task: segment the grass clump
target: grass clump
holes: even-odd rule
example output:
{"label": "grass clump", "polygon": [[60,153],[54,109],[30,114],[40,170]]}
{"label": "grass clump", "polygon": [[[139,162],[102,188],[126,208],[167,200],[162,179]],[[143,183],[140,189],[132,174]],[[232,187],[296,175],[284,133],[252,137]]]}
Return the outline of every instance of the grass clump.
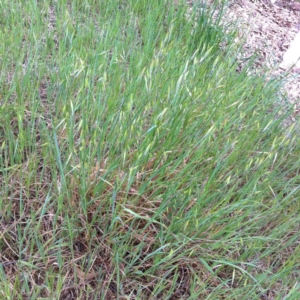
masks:
{"label": "grass clump", "polygon": [[[299,183],[299,145],[294,131],[282,128],[278,110],[275,106],[276,90],[262,78],[248,77],[246,69],[237,73],[231,34],[226,34],[207,12],[196,10],[187,15],[187,7],[162,1],[35,1],[1,1],[1,29],[0,188],[1,193],[0,286],[1,299],[256,299],[299,299]],[[227,43],[223,51],[219,46]]]}

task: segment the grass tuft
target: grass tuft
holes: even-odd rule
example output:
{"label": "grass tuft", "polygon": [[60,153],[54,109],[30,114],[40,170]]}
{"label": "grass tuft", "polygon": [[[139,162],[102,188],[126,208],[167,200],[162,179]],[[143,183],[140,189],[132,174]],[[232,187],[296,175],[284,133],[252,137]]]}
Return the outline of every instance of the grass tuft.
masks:
{"label": "grass tuft", "polygon": [[188,13],[188,6],[167,1],[36,1],[2,1],[0,5],[0,57],[1,61],[0,92],[0,299],[299,299],[300,292],[299,279],[299,231],[300,193],[298,132],[292,127],[283,129],[282,120],[287,116],[279,109],[276,84],[261,77],[248,77],[248,67],[239,72],[235,58],[234,33],[225,32],[214,11],[194,9]]}

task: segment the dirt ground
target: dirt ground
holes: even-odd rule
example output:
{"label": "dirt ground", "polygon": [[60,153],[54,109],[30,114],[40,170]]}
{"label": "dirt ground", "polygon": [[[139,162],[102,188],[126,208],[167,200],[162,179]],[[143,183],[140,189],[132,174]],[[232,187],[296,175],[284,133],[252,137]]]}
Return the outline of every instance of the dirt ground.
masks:
{"label": "dirt ground", "polygon": [[286,1],[290,5],[284,5],[282,1],[276,1],[273,5],[271,0],[237,0],[230,5],[228,10],[227,17],[234,19],[238,19],[240,33],[246,40],[245,52],[244,55],[249,55],[255,53],[259,54],[261,67],[265,66],[272,68],[281,63],[283,56],[300,27],[300,3],[296,2]]}
{"label": "dirt ground", "polygon": [[[289,47],[295,36],[300,30],[300,2],[289,0],[229,0],[226,5],[224,16],[227,22],[238,23],[239,33],[238,41],[244,40],[245,44],[238,58],[241,64],[246,63],[253,54],[255,55],[255,67],[254,72],[259,73],[268,73],[267,77],[285,77],[285,84],[281,91],[282,102],[286,101],[293,104],[294,110],[293,116],[290,121],[294,122],[300,118],[300,70],[295,68],[291,70],[282,67],[283,56]],[[203,0],[193,0],[194,4],[198,3]],[[208,0],[209,4],[215,0]],[[285,75],[289,70],[289,76]]]}
{"label": "dirt ground", "polygon": [[[240,25],[240,33],[245,39],[246,44],[241,55],[244,58],[253,54],[257,54],[256,67],[263,69],[266,67],[271,70],[271,74],[275,76],[284,76],[287,70],[279,65],[282,63],[284,54],[287,50],[296,35],[300,30],[300,3],[292,0],[276,0],[236,0],[228,7],[227,17],[233,19],[237,19]],[[295,68],[290,70],[290,74],[282,91],[282,95],[290,102],[294,104],[294,114],[300,113],[300,70]]]}

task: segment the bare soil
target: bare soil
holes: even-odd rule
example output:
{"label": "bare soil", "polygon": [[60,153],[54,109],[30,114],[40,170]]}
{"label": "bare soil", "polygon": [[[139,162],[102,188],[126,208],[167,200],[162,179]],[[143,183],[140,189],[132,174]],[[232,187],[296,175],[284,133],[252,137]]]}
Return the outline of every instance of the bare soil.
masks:
{"label": "bare soil", "polygon": [[290,121],[295,122],[299,119],[300,107],[300,70],[295,68],[287,70],[281,66],[284,53],[285,53],[296,35],[300,30],[300,3],[295,1],[288,0],[237,0],[228,5],[228,9],[225,14],[227,20],[230,20],[238,23],[239,33],[239,38],[244,40],[245,44],[239,56],[240,63],[242,64],[255,54],[255,69],[257,73],[262,72],[268,72],[268,76],[286,78],[285,83],[281,90],[281,95],[282,100],[293,104],[293,116]]}

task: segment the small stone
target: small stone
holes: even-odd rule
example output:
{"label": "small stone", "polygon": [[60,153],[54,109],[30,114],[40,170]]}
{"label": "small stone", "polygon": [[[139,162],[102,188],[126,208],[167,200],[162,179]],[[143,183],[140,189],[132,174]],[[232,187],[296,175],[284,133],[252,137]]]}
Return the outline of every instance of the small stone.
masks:
{"label": "small stone", "polygon": [[294,65],[295,65],[296,68],[300,68],[300,31],[295,37],[293,41],[291,42],[290,46],[283,56],[283,61],[281,65],[281,67],[286,68],[290,67]]}

